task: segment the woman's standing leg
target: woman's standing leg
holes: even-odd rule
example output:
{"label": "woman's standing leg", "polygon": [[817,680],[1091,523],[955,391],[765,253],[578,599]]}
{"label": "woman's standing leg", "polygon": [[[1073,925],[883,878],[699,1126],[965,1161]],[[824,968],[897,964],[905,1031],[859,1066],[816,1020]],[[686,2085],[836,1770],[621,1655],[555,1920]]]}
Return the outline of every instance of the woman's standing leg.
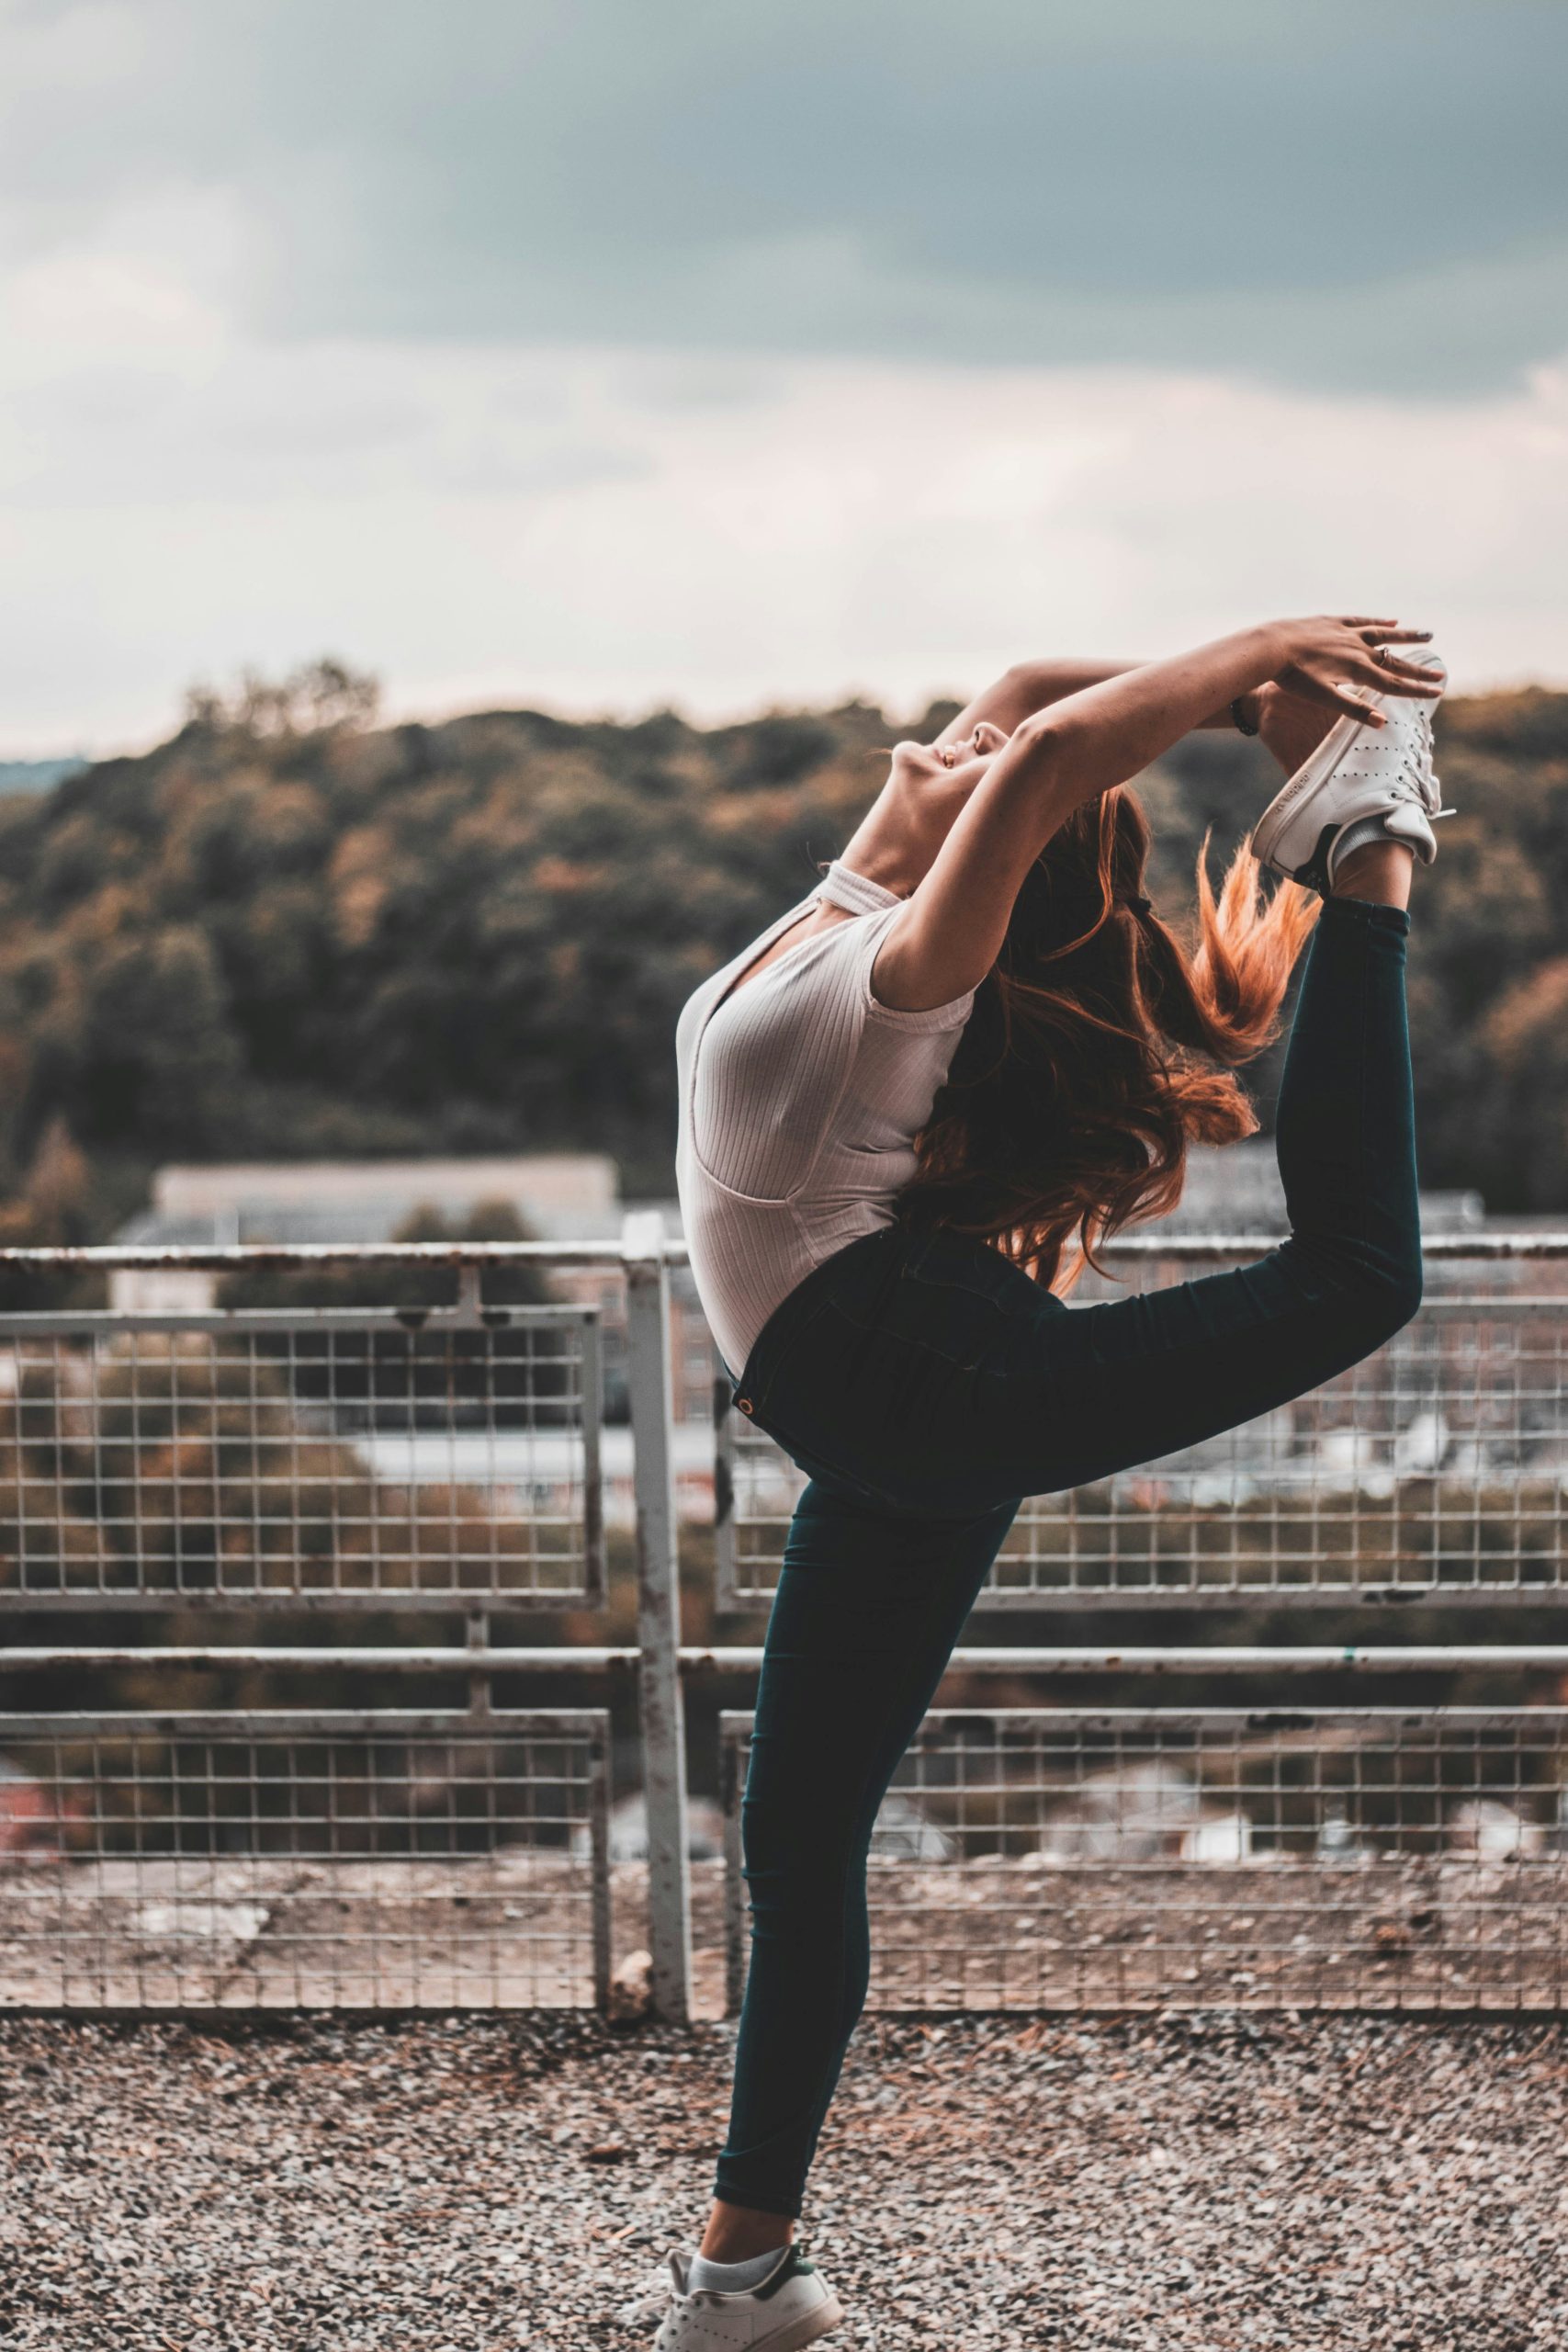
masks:
{"label": "woman's standing leg", "polygon": [[[746,1873],[752,1907],[751,1958],[739,2035],[731,2124],[717,2172],[718,2209],[702,2250],[716,2260],[737,2259],[783,2241],[788,2231],[761,2218],[798,2215],[808,2165],[868,1984],[865,1860],[876,1813],[897,1765],[933,1696],[958,1634],[1013,1518],[1014,1503],[961,1521],[886,1514],[840,1498],[822,1482],[811,1483],[797,1506],[770,1622],[742,1811]],[[761,2217],[751,2229],[736,2208]]]}

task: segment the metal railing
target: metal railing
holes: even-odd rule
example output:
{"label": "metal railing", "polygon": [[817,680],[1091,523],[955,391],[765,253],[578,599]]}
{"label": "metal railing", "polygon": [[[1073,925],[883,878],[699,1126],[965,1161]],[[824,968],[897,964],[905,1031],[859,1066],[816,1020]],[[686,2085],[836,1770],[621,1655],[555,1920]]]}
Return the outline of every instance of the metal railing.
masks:
{"label": "metal railing", "polygon": [[598,1324],[590,1311],[568,1306],[481,1309],[477,1300],[446,1310],[292,1309],[197,1315],[88,1313],[0,1316],[0,1484],[14,1574],[5,1600],[61,1609],[230,1607],[600,1606],[604,1595]]}
{"label": "metal railing", "polygon": [[[331,1266],[449,1268],[457,1296],[449,1306],[6,1314],[0,1325],[0,1659],[12,1713],[0,1718],[0,2007],[133,2008],[493,2007],[604,1999],[614,1960],[646,1940],[654,2010],[686,2017],[695,1980],[722,1957],[734,1999],[740,1947],[738,1803],[748,1719],[724,1717],[719,1758],[728,1858],[719,1895],[689,1850],[684,1694],[695,1677],[754,1673],[757,1644],[682,1644],[670,1279],[684,1252],[645,1216],[613,1244],[0,1252],[0,1267],[288,1273]],[[965,1643],[953,1673],[1020,1680],[1223,1677],[1238,1702],[1194,1710],[985,1707],[932,1713],[884,1814],[874,1863],[879,2000],[902,2006],[1132,2007],[1158,2002],[1562,2007],[1564,1644],[1121,1645]],[[1428,1303],[1407,1333],[1340,1383],[1188,1455],[1024,1509],[983,1603],[1068,1619],[1088,1610],[1388,1602],[1557,1602],[1566,1589],[1568,1236],[1463,1235],[1431,1244]],[[580,1306],[488,1304],[486,1269],[517,1264],[610,1272],[624,1294],[637,1579],[635,1642],[581,1639],[608,1601],[600,1314]],[[720,1395],[713,1452],[718,1606],[766,1604],[795,1475]],[[1433,1706],[1280,1711],[1303,1673],[1441,1677],[1485,1669],[1520,1697],[1486,1713]],[[646,1860],[613,1859],[610,1708],[497,1707],[498,1676],[590,1679],[636,1722],[625,1771],[646,1812]],[[332,1707],[162,1703],[194,1673],[333,1677]],[[1119,1244],[1120,1269],[1159,1279],[1258,1253],[1264,1241],[1224,1238]],[[157,1645],[25,1631],[91,1613],[159,1618]],[[342,1705],[386,1677],[468,1690],[468,1704]],[[498,1639],[494,1613],[573,1611],[570,1643]],[[136,1708],[75,1713],[82,1676],[130,1675]],[[412,1638],[350,1641],[344,1628],[397,1611]],[[458,1618],[461,1640],[419,1638],[411,1611]]]}
{"label": "metal railing", "polygon": [[[870,1875],[874,2004],[885,2007],[1097,2010],[1290,2007],[1364,2010],[1555,2010],[1568,1998],[1568,1709],[1375,1708],[1323,1711],[1017,1709],[932,1712],[905,1758],[874,1834]],[[728,1988],[738,2002],[745,1966],[739,1813],[750,1718],[724,1718]]]}
{"label": "metal railing", "polygon": [[[272,2007],[411,2008],[604,2004],[611,1968],[608,1710],[496,1707],[486,1658],[492,1611],[600,1611],[607,1598],[600,1317],[572,1303],[508,1306],[484,1300],[483,1269],[539,1253],[522,1249],[209,1252],[210,1273],[297,1272],[348,1264],[451,1269],[452,1304],[115,1312],[70,1309],[0,1315],[0,1617],[10,1621],[0,1666],[18,1712],[0,1715],[0,2007],[147,2011]],[[450,1656],[468,1705],[78,1708],[72,1690],[85,1674],[131,1673],[139,1691],[200,1664],[274,1678],[302,1671],[364,1692],[389,1672],[428,1684],[442,1677],[443,1646],[414,1639],[388,1652],[344,1638],[357,1617],[458,1612],[467,1639]],[[157,1615],[164,1634],[196,1612],[220,1636],[209,1644],[28,1642],[28,1621]],[[10,1262],[54,1272],[150,1263],[199,1271],[187,1252],[20,1252]],[[32,1705],[43,1676],[73,1693],[57,1713]],[[290,1643],[288,1630],[330,1621],[329,1639]],[[259,1618],[279,1637],[243,1639]]]}
{"label": "metal railing", "polygon": [[611,1969],[607,1831],[608,1718],[599,1711],[184,1712],[0,1715],[0,1753],[53,1795],[51,1860],[0,1873],[0,1948],[5,2006],[97,2011],[324,2007],[355,2009],[583,2005],[605,1999]]}

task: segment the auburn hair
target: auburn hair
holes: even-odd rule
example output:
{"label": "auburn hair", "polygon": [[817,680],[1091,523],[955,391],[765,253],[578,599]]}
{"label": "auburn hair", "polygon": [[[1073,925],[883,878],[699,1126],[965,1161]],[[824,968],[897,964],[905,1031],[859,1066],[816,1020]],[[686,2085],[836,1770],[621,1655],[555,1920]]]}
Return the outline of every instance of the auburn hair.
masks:
{"label": "auburn hair", "polygon": [[1189,945],[1143,896],[1151,831],[1134,791],[1122,786],[1078,811],[1052,838],[1031,869],[1015,902],[1001,951],[982,985],[927,1125],[916,1139],[917,1172],[898,1199],[898,1217],[911,1226],[940,1224],[989,1241],[1045,1285],[1066,1288],[1101,1241],[1134,1221],[1168,1213],[1180,1199],[1190,1143],[1229,1143],[1255,1131],[1258,1121],[1233,1071],[1275,1037],[1291,972],[1317,917],[1318,899],[1292,882],[1264,895],[1258,864],[1245,842],[1231,860],[1216,899],[1207,873],[1208,836],[1198,859],[1196,931]]}

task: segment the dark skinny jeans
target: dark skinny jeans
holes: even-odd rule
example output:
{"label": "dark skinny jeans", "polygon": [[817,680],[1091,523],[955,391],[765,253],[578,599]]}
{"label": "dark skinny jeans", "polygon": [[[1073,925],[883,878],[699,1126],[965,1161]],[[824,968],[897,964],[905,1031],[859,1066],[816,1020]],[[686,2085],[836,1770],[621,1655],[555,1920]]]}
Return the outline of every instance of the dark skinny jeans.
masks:
{"label": "dark skinny jeans", "polygon": [[1328,900],[1308,955],[1280,1095],[1276,1143],[1292,1228],[1288,1241],[1243,1269],[1091,1307],[1067,1308],[988,1248],[943,1230],[917,1234],[895,1226],[851,1245],[811,1273],[773,1315],[750,1356],[736,1398],[807,1472],[769,1623],[743,1805],[744,1852],[753,1930],[728,2135],[717,2166],[716,2195],[733,2203],[793,2217],[870,1975],[864,1872],[873,1823],[896,1766],[933,1697],[953,1645],[1023,1496],[1065,1490],[1186,1447],[1296,1397],[1366,1356],[1410,1318],[1419,1303],[1422,1272],[1404,975],[1407,916],[1348,899]]}

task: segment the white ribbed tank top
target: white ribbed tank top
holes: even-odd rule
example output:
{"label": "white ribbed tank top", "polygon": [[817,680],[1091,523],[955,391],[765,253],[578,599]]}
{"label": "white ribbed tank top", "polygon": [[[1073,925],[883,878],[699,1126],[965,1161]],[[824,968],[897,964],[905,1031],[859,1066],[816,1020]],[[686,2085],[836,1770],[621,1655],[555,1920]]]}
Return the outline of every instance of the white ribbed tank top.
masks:
{"label": "white ribbed tank top", "polygon": [[[928,1118],[974,1001],[974,991],[932,1011],[900,1011],[879,1004],[870,989],[873,965],[900,899],[835,861],[820,886],[695,990],[680,1015],[676,1041],[681,1106],[676,1178],[696,1287],[724,1361],[738,1378],[763,1324],[802,1279],[838,1250],[891,1222],[890,1204],[915,1171],[913,1139]],[[731,996],[727,992],[763,951],[823,899],[855,917],[803,939]]]}

